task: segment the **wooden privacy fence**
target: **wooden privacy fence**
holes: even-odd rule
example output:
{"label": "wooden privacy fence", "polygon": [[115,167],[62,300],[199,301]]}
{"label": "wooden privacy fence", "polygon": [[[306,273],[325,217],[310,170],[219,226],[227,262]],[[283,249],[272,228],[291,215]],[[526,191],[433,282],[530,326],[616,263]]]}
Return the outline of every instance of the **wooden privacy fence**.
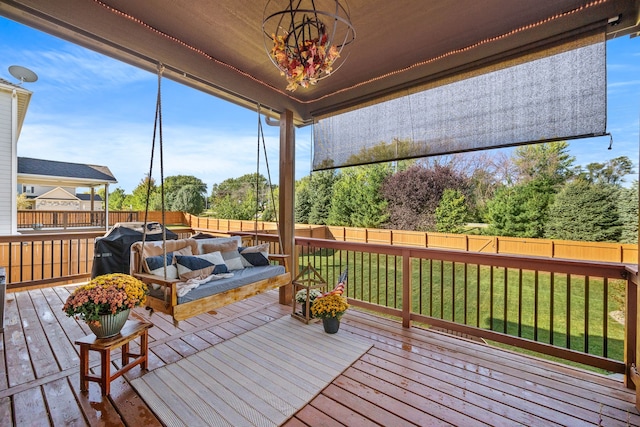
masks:
{"label": "wooden privacy fence", "polygon": [[[458,234],[396,230],[297,224],[295,234],[299,237],[307,237],[349,242],[441,249],[458,250],[471,252],[529,256],[562,259],[589,260],[630,264],[638,264],[638,244],[630,244],[557,240]],[[257,223],[253,221],[229,220],[199,217],[185,214],[185,219],[192,229],[203,231],[207,230],[221,232],[254,231]],[[264,222],[258,221],[258,232],[277,233],[277,224],[273,222]]]}

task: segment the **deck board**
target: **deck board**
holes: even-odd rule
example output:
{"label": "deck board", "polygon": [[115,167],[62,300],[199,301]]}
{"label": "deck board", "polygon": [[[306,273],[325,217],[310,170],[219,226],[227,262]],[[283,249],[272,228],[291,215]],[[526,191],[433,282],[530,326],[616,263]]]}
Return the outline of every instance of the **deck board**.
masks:
{"label": "deck board", "polygon": [[[617,380],[569,366],[542,360],[440,332],[416,328],[404,329],[396,322],[351,309],[344,317],[341,328],[372,344],[372,348],[284,424],[289,427],[324,425],[332,426],[411,425],[503,425],[640,426],[640,416],[634,407],[635,395]],[[7,294],[5,328],[0,345],[0,416],[3,426],[131,425],[160,426],[158,419],[128,382],[145,374],[138,367],[112,382],[110,397],[102,397],[98,384],[91,382],[87,393],[79,391],[78,350],[72,342],[90,332],[85,324],[65,315],[62,308],[71,287],[61,286]],[[168,316],[155,312],[149,319],[155,326],[149,330],[149,369],[158,368],[237,336],[243,339],[219,353],[219,359],[204,358],[201,362],[235,377],[238,383],[249,368],[263,376],[264,387],[255,394],[272,394],[269,403],[248,398],[256,406],[247,410],[268,421],[270,412],[297,399],[282,389],[275,395],[279,375],[292,375],[303,362],[295,355],[280,354],[266,342],[251,338],[251,330],[291,313],[291,307],[278,304],[278,293],[272,291],[181,322],[176,326]],[[237,364],[234,355],[250,348],[264,348],[265,360],[252,360],[253,367]],[[268,359],[287,356],[291,372],[275,372],[268,367]],[[280,340],[294,341],[304,339],[300,333],[283,328]],[[220,405],[234,405],[230,394],[220,389],[212,398],[219,399]],[[201,422],[184,401],[186,419]],[[94,372],[99,366],[99,355],[91,354],[90,367]],[[170,371],[175,375],[192,375],[194,368],[182,373],[177,366]],[[336,352],[348,351],[348,342],[335,345]],[[321,366],[331,366],[331,357],[313,362]],[[114,368],[121,364],[117,352],[112,357]],[[149,318],[146,310],[136,309],[134,314]],[[309,328],[322,328],[317,323]]]}

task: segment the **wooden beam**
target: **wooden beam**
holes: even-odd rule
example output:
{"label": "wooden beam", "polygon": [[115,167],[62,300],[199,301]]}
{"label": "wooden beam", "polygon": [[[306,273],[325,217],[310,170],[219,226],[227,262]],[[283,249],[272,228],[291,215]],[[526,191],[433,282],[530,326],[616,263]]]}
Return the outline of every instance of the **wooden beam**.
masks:
{"label": "wooden beam", "polygon": [[[282,252],[290,257],[288,264],[290,266],[292,277],[296,277],[296,265],[294,261],[295,238],[295,132],[293,118],[293,112],[289,110],[285,110],[280,116],[280,150],[279,173],[279,224],[282,248]],[[280,288],[279,304],[292,304],[292,290],[290,286],[284,286]]]}

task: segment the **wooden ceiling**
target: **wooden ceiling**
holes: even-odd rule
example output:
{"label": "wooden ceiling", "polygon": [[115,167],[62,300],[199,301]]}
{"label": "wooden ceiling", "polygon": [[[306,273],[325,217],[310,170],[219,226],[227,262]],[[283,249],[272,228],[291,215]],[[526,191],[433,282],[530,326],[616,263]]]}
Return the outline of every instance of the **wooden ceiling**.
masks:
{"label": "wooden ceiling", "polygon": [[[411,88],[439,78],[493,62],[564,39],[570,38],[596,27],[605,27],[609,38],[639,33],[640,0],[546,0],[524,1],[502,0],[346,0],[357,39],[343,50],[344,63],[335,73],[310,88],[287,92],[285,80],[266,55],[262,28],[265,0],[64,0],[1,0],[0,6],[1,15],[155,73],[158,62],[165,65],[165,76],[251,109],[259,103],[277,114],[287,109],[293,111],[296,124],[310,123],[315,118],[386,97],[401,95]],[[317,5],[328,0],[316,0]]]}

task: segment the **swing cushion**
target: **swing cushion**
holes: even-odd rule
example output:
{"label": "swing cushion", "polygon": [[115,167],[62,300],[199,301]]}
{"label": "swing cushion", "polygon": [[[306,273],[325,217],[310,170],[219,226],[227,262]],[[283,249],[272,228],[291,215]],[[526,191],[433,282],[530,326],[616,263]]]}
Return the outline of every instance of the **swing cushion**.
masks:
{"label": "swing cushion", "polygon": [[[192,290],[183,296],[177,298],[177,303],[180,304],[196,301],[203,298],[230,290],[239,288],[256,282],[260,280],[276,277],[285,273],[285,268],[280,265],[270,265],[262,267],[246,268],[241,270],[233,271],[233,277],[216,280],[203,284]],[[163,298],[163,295],[157,291],[151,291],[152,296],[158,295],[159,298]]]}
{"label": "swing cushion", "polygon": [[265,266],[269,265],[269,257],[268,253],[269,247],[269,243],[266,243],[255,246],[239,248],[239,252],[242,257],[242,262],[245,267],[252,267]]}
{"label": "swing cushion", "polygon": [[176,256],[177,269],[180,280],[198,279],[202,279],[213,274],[219,274],[228,273],[228,269],[220,252],[211,252],[213,253],[191,256]]}
{"label": "swing cushion", "polygon": [[244,268],[241,259],[242,258],[238,250],[238,246],[236,240],[218,239],[216,240],[223,240],[220,242],[206,243],[202,245],[203,254],[204,253],[220,252],[228,269],[231,270],[240,270]]}

